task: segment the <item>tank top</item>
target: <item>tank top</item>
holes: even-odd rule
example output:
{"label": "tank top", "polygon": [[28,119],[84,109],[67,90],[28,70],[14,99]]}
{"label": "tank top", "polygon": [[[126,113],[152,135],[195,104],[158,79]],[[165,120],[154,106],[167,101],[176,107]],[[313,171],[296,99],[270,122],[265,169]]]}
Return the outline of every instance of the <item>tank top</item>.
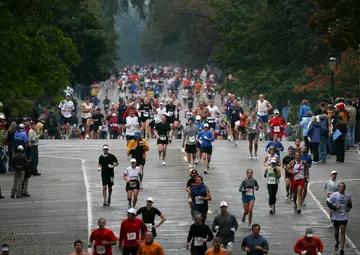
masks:
{"label": "tank top", "polygon": [[200,196],[202,197],[206,197],[206,187],[207,186],[203,185],[200,187],[195,186],[191,188],[191,192],[193,200],[194,206],[196,208],[201,212],[207,210],[207,200],[200,199],[196,198]]}
{"label": "tank top", "polygon": [[[92,115],[91,111],[87,113],[83,113],[83,118],[90,118]],[[85,102],[84,105],[84,106],[86,110],[91,110],[93,106],[92,106],[91,102],[88,106]]]}
{"label": "tank top", "polygon": [[251,117],[248,120],[248,126],[252,129],[248,129],[248,133],[251,134],[258,133],[259,124],[260,122],[259,123],[259,119],[257,116],[255,122]]}
{"label": "tank top", "polygon": [[215,253],[214,248],[210,248],[212,249],[209,249],[209,251],[208,255],[223,255],[225,250],[226,249],[220,248],[220,251],[217,253]]}
{"label": "tank top", "polygon": [[271,160],[272,158],[276,158],[277,161],[279,157],[277,154],[274,154],[274,156],[271,156],[269,153],[267,161],[267,165],[271,165]]}
{"label": "tank top", "polygon": [[294,167],[293,168],[294,176],[294,180],[299,180],[304,179],[305,173],[305,165],[304,167],[303,161],[299,161],[301,162],[299,163],[295,161]]}
{"label": "tank top", "polygon": [[257,102],[258,106],[258,110],[257,114],[260,116],[265,116],[269,114],[266,112],[268,107],[267,106],[267,102],[265,99],[262,103],[259,99]]}

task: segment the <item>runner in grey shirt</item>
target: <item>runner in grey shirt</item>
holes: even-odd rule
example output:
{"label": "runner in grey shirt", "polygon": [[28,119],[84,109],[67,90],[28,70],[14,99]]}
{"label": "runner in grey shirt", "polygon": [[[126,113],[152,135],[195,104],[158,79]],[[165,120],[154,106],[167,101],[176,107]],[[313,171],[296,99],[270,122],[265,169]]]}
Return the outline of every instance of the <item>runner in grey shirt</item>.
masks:
{"label": "runner in grey shirt", "polygon": [[[340,181],[336,179],[338,174],[335,170],[331,172],[331,179],[325,182],[324,187],[324,192],[327,199],[329,199],[333,193],[338,191],[338,186],[339,188]],[[332,228],[333,226],[332,215],[332,211],[330,208],[330,220],[331,222],[329,227]]]}
{"label": "runner in grey shirt", "polygon": [[[196,154],[197,150],[196,139],[198,135],[198,127],[194,125],[194,117],[193,119],[192,117],[188,119],[188,126],[184,129],[183,134],[183,138],[182,147],[186,149],[185,150],[187,154],[187,160],[189,163],[189,168],[192,167],[192,163],[194,163],[196,159]],[[191,160],[191,156],[192,154],[192,158]],[[185,146],[186,143],[186,148]]]}
{"label": "runner in grey shirt", "polygon": [[333,224],[334,222],[335,238],[336,243],[335,246],[335,251],[337,251],[339,247],[339,232],[341,232],[341,246],[340,255],[344,255],[344,249],[346,233],[345,233],[348,220],[348,213],[352,207],[352,202],[350,194],[345,192],[346,188],[346,184],[344,182],[340,182],[339,187],[339,191],[334,193],[330,197],[327,202],[328,207],[333,210],[332,216]]}

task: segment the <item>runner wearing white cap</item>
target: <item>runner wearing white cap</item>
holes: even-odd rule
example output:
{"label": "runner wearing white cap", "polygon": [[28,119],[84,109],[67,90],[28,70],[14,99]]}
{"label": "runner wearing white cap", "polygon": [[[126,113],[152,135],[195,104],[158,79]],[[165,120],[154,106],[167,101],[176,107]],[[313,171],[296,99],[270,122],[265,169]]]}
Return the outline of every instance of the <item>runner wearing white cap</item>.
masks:
{"label": "runner wearing white cap", "polygon": [[61,119],[60,117],[61,125],[66,127],[66,139],[68,139],[70,130],[70,126],[71,122],[72,114],[75,109],[74,104],[70,99],[71,99],[71,94],[67,93],[66,96],[65,100],[62,100],[58,106],[61,111]]}
{"label": "runner wearing white cap", "polygon": [[[142,214],[142,219],[146,225],[148,230],[149,231],[153,233],[153,238],[157,237],[156,229],[162,225],[166,220],[165,216],[156,208],[152,206],[154,202],[153,198],[152,197],[148,197],[146,201],[146,206],[142,207],[138,210],[136,214],[137,216],[141,214]],[[155,216],[158,215],[161,219],[161,221],[157,224],[155,224]]]}
{"label": "runner wearing white cap", "polygon": [[[141,168],[136,166],[136,160],[135,158],[131,158],[130,162],[131,166],[127,168],[126,169],[124,173],[123,178],[126,182],[126,186],[125,188],[127,195],[128,203],[128,207],[131,208],[135,208],[137,201],[138,194],[140,189],[141,172]],[[132,200],[133,198],[133,204],[131,204]]]}
{"label": "runner wearing white cap", "polygon": [[220,204],[221,213],[215,217],[212,226],[212,231],[216,233],[216,237],[220,237],[222,238],[222,242],[221,247],[222,247],[230,251],[231,251],[234,245],[235,231],[236,231],[238,227],[238,223],[235,217],[229,213],[228,212],[228,206],[227,202],[223,201]]}
{"label": "runner wearing white cap", "polygon": [[[338,192],[340,182],[341,181],[337,180],[337,170],[336,172],[335,170],[330,173],[331,179],[325,182],[324,186],[324,190],[326,198],[327,199],[329,199],[333,193]],[[330,219],[331,223],[329,227],[331,228],[333,227],[332,216],[332,211],[330,208]]]}
{"label": "runner wearing white cap", "polygon": [[[110,206],[111,202],[112,187],[114,184],[114,167],[115,167],[119,164],[117,159],[113,154],[109,153],[109,146],[105,144],[104,144],[102,148],[103,150],[103,154],[99,156],[98,167],[98,171],[101,171],[101,176],[102,180],[103,192],[102,190],[104,201],[103,206]],[[108,189],[108,199],[107,196],[107,187]]]}

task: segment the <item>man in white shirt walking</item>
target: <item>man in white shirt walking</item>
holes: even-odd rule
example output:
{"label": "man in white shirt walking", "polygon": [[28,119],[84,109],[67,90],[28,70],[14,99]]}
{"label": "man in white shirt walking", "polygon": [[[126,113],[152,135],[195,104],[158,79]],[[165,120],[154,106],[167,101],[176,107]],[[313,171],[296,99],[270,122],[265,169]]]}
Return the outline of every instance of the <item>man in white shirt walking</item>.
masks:
{"label": "man in white shirt walking", "polygon": [[64,126],[65,124],[66,132],[66,139],[68,139],[70,130],[70,126],[72,114],[75,108],[73,102],[69,99],[71,99],[71,95],[68,93],[67,92],[65,100],[62,100],[59,105],[59,109],[61,110],[61,125]]}

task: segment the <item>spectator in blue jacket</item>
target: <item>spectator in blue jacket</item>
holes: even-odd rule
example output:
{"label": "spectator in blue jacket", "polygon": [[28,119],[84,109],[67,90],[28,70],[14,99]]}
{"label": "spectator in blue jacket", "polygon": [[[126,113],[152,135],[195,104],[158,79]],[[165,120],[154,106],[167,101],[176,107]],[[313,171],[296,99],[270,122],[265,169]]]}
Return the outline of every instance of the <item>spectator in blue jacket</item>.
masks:
{"label": "spectator in blue jacket", "polygon": [[308,132],[308,136],[310,139],[310,145],[312,146],[313,158],[313,163],[315,163],[315,164],[319,162],[319,146],[321,135],[321,125],[319,121],[318,122],[318,117],[314,116],[313,116],[311,120],[311,124],[310,124]]}
{"label": "spectator in blue jacket", "polygon": [[319,145],[319,149],[320,159],[319,163],[326,163],[327,149],[328,131],[328,120],[326,116],[327,115],[320,115],[319,118],[321,127],[321,131],[320,136],[321,136]]}
{"label": "spectator in blue jacket", "polygon": [[307,117],[307,112],[312,111],[307,100],[303,100],[299,109],[298,120],[301,121],[305,117]]}
{"label": "spectator in blue jacket", "polygon": [[311,118],[313,115],[311,111],[308,111],[306,114],[306,116],[302,118],[301,122],[300,123],[301,128],[302,126],[303,132],[303,136],[305,144],[307,148],[307,154],[311,148],[311,152],[312,151],[309,139],[308,140],[308,135],[309,123],[311,122]]}
{"label": "spectator in blue jacket", "polygon": [[13,141],[13,149],[16,151],[19,145],[21,145],[25,148],[27,147],[29,142],[29,138],[26,132],[25,131],[25,126],[22,122],[19,126],[18,130],[15,133]]}

